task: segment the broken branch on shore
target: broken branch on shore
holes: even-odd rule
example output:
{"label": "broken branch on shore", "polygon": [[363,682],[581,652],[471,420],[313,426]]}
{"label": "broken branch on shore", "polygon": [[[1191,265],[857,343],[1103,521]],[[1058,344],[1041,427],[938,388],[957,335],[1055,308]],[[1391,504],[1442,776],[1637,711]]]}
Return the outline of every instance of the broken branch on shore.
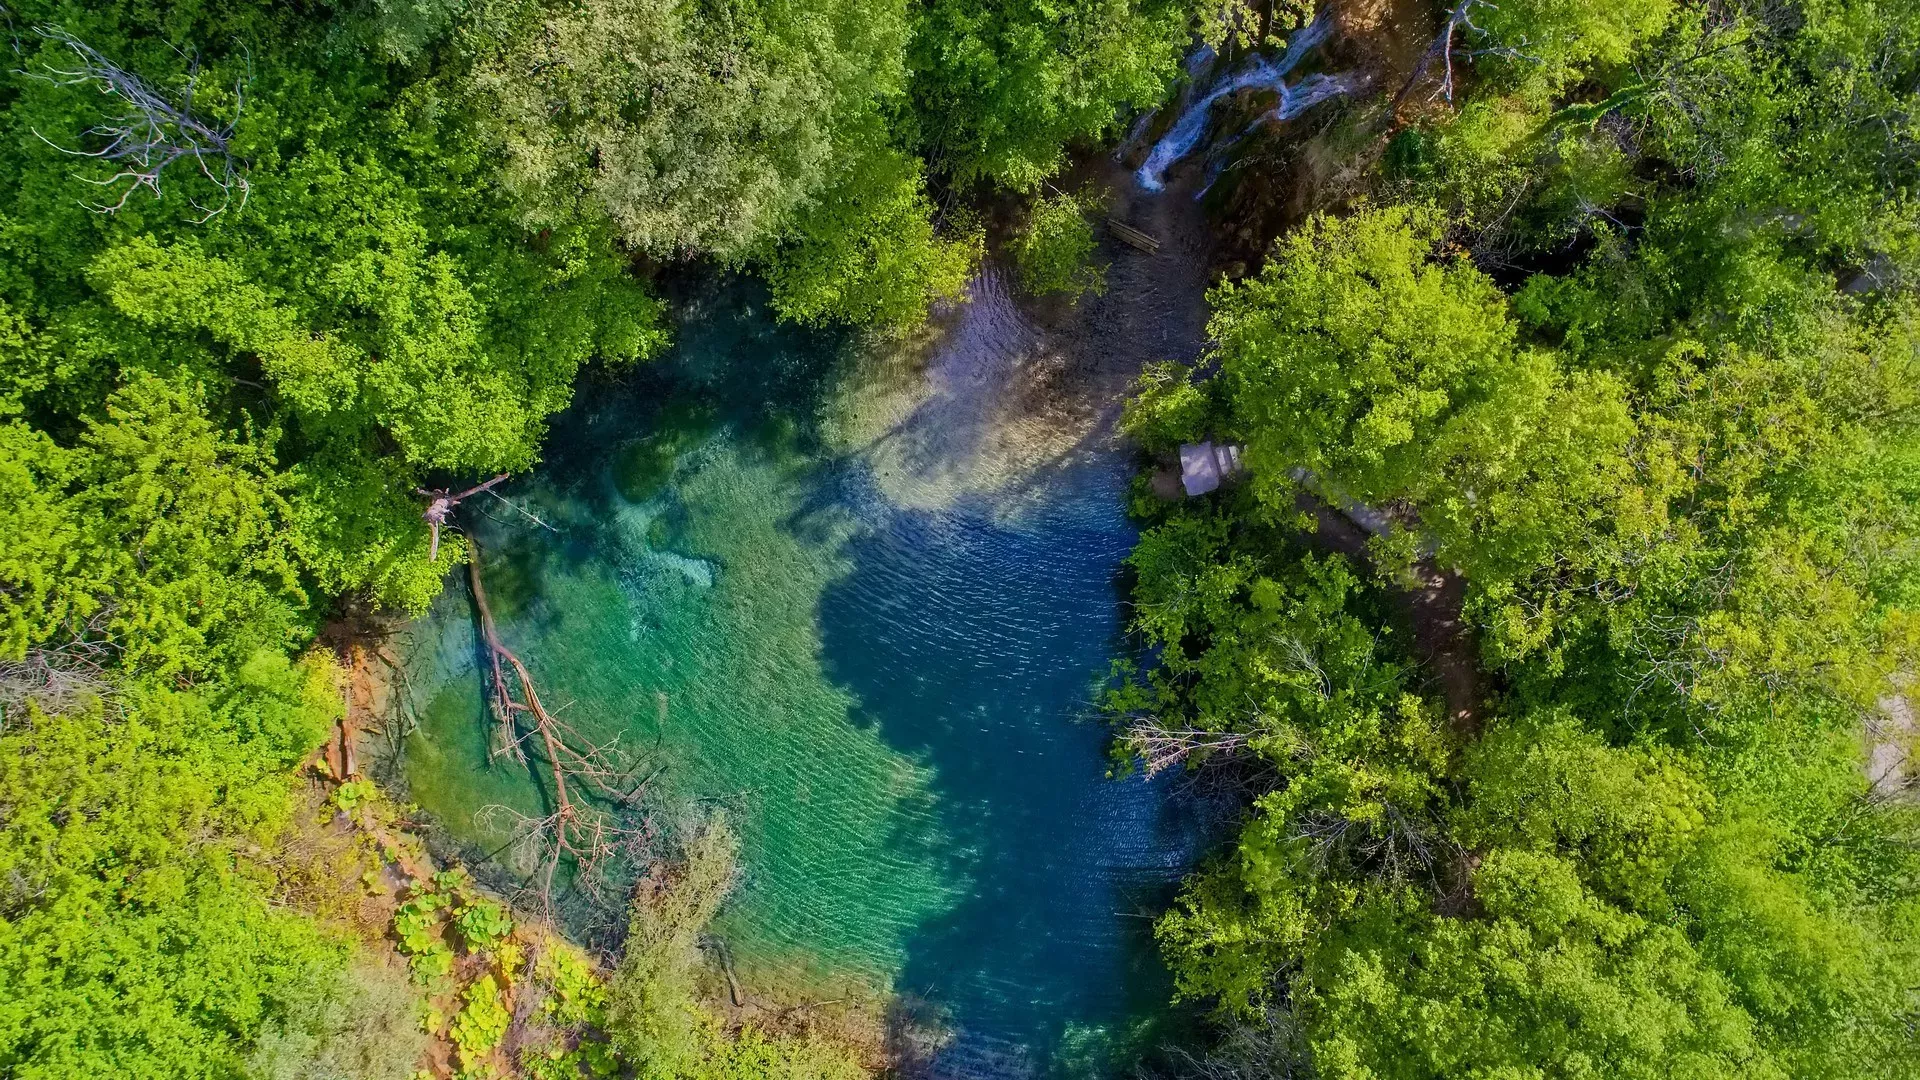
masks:
{"label": "broken branch on shore", "polygon": [[442,526],[446,524],[453,511],[464,499],[490,490],[507,479],[510,474],[502,473],[491,479],[457,494],[452,494],[446,489],[416,489],[417,494],[429,497],[430,501],[422,516],[428,523],[431,529],[429,562],[437,560]]}

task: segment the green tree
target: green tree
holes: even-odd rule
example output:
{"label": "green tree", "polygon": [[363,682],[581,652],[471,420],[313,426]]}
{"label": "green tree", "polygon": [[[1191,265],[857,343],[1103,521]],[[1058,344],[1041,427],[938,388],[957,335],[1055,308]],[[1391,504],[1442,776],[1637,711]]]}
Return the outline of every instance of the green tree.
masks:
{"label": "green tree", "polygon": [[909,50],[913,101],[922,142],[932,166],[964,182],[986,180],[1029,192],[1060,168],[1068,144],[1110,134],[1126,111],[1157,106],[1179,74],[1178,60],[1189,40],[1192,18],[1189,6],[1176,0],[1106,0],[1090,5],[1057,5],[1041,0],[934,0],[916,12]]}
{"label": "green tree", "polygon": [[772,291],[773,307],[782,317],[800,322],[837,322],[898,331],[924,323],[932,302],[958,300],[981,257],[983,242],[978,229],[964,229],[943,237],[935,227],[919,161],[888,146],[849,159],[836,173],[836,180],[798,209],[786,234],[766,253],[764,274]]}
{"label": "green tree", "polygon": [[770,1035],[749,1024],[733,1034],[723,1030],[718,1019],[700,1004],[701,945],[708,926],[737,879],[738,841],[726,819],[717,816],[694,826],[677,861],[660,865],[643,881],[632,905],[627,948],[607,989],[605,1015],[612,1046],[640,1077],[656,1080],[855,1080],[868,1074],[846,1049],[810,1035]]}
{"label": "green tree", "polygon": [[138,681],[55,714],[31,705],[0,734],[0,799],[8,808],[0,834],[0,978],[10,989],[1,1005],[0,1068],[20,1078],[95,1075],[233,1076],[266,1026],[328,994],[345,953],[303,916],[268,904],[269,881],[243,852],[270,840],[289,812],[290,770],[318,741],[340,707],[331,664],[320,659],[293,666],[274,650],[262,650],[241,668],[231,689],[212,693],[176,690]]}
{"label": "green tree", "polygon": [[506,156],[501,177],[531,225],[544,226],[571,220],[584,202],[604,210],[630,245],[657,256],[699,252],[740,260],[782,229],[795,211],[823,189],[845,147],[845,139],[905,86],[902,50],[907,30],[904,6],[895,0],[824,0],[806,5],[744,4],[713,8],[671,0],[595,0],[586,4],[549,5],[513,0],[484,7],[473,28],[481,58],[473,83]]}
{"label": "green tree", "polygon": [[1025,225],[1010,245],[1023,287],[1033,294],[1062,293],[1075,302],[1085,293],[1102,294],[1105,290],[1104,268],[1094,264],[1095,238],[1088,211],[1095,208],[1093,201],[1062,192],[1034,200]]}

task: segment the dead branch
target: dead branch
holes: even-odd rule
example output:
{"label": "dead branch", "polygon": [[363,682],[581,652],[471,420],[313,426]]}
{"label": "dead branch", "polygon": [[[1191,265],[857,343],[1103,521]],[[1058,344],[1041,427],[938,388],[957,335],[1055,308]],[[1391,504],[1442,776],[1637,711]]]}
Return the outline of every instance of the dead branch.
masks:
{"label": "dead branch", "polygon": [[1141,720],[1129,726],[1123,738],[1124,745],[1140,759],[1146,776],[1150,778],[1170,768],[1186,763],[1195,756],[1234,755],[1246,750],[1250,736],[1244,733],[1210,731],[1199,729],[1167,729],[1150,720]]}
{"label": "dead branch", "polygon": [[441,529],[461,501],[476,494],[489,491],[495,486],[506,480],[510,474],[502,473],[487,481],[456,494],[451,494],[445,489],[416,489],[417,494],[428,497],[431,501],[422,516],[428,522],[431,531],[429,561],[437,560]]}
{"label": "dead branch", "polygon": [[1485,40],[1489,33],[1472,21],[1472,11],[1477,8],[1496,9],[1497,5],[1488,0],[1459,0],[1448,14],[1441,31],[1423,54],[1405,83],[1392,100],[1396,109],[1402,101],[1425,76],[1436,59],[1442,60],[1444,68],[1442,80],[1432,97],[1452,102],[1455,88],[1454,60],[1457,53],[1469,59],[1487,54],[1538,63],[1540,58],[1510,46],[1493,45],[1469,49],[1462,53],[1456,43],[1467,34]]}
{"label": "dead branch", "polygon": [[1362,822],[1330,810],[1316,810],[1301,816],[1291,828],[1294,836],[1306,842],[1309,856],[1322,874],[1335,862],[1344,862],[1375,877],[1394,882],[1406,882],[1421,874],[1432,880],[1437,861],[1436,847],[1448,843],[1429,821],[1408,816],[1398,807],[1388,802],[1377,819]]}
{"label": "dead branch", "polygon": [[622,810],[635,806],[652,777],[636,778],[637,768],[627,764],[616,742],[592,744],[546,709],[525,663],[500,640],[483,585],[480,548],[471,544],[468,576],[490,667],[489,696],[496,729],[492,757],[508,755],[531,767],[522,744],[532,740],[543,756],[551,786],[551,811],[536,817],[502,806],[490,806],[482,813],[506,820],[514,848],[525,858],[544,913],[552,917],[554,885],[563,862],[571,865],[574,883],[597,899],[603,869],[621,856],[639,853],[653,837],[648,823],[629,825],[603,803]]}
{"label": "dead branch", "polygon": [[226,210],[237,193],[243,207],[251,188],[230,145],[243,103],[244,79],[235,80],[233,120],[221,126],[194,114],[194,101],[199,73],[198,60],[190,60],[186,88],[177,103],[142,79],[112,63],[91,46],[58,27],[40,26],[35,29],[42,37],[64,45],[77,57],[77,65],[69,68],[48,67],[38,72],[27,72],[27,76],[60,86],[87,86],[124,104],[124,111],[81,135],[105,141],[97,150],[69,149],[34,131],[42,141],[64,153],[115,163],[121,170],[102,181],[81,177],[82,182],[120,192],[112,204],[81,203],[98,213],[113,213],[123,208],[136,190],[145,188],[160,200],[162,176],[169,165],[190,159],[200,174],[222,194],[217,205],[208,207],[189,197],[189,203],[202,214],[195,221],[202,224]]}
{"label": "dead branch", "polygon": [[31,649],[18,661],[0,661],[0,721],[26,715],[32,705],[45,713],[57,715],[74,711],[87,701],[107,698],[113,687],[100,665],[57,649]]}
{"label": "dead branch", "polygon": [[115,683],[108,671],[121,652],[109,629],[116,612],[110,604],[94,612],[84,623],[72,629],[65,643],[32,648],[17,660],[0,661],[0,725],[27,715],[35,707],[45,713],[57,715],[71,712],[92,701],[111,702],[115,695]]}

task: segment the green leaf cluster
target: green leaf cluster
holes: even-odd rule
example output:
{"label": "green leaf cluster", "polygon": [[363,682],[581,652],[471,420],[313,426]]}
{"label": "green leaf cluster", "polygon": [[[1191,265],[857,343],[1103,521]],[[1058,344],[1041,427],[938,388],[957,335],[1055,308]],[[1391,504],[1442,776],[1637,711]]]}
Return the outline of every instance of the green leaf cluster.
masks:
{"label": "green leaf cluster", "polygon": [[1105,292],[1104,268],[1093,263],[1096,241],[1088,213],[1098,207],[1095,200],[1066,193],[1057,193],[1034,200],[1023,228],[1010,246],[1022,285],[1036,295],[1060,293],[1075,301],[1087,293],[1099,295]]}
{"label": "green leaf cluster", "polygon": [[316,742],[339,708],[328,663],[319,659],[293,667],[277,651],[262,650],[225,689],[182,689],[165,679],[133,682],[54,714],[29,703],[0,733],[0,929],[0,1022],[0,1070],[20,1078],[101,1075],[225,1076],[238,1074],[253,1040],[285,1018],[338,999],[345,951],[306,919],[273,903],[272,882],[248,856],[286,824],[290,769]]}
{"label": "green leaf cluster", "polygon": [[848,1049],[811,1035],[773,1035],[749,1024],[731,1033],[700,1004],[701,946],[706,929],[735,881],[738,841],[726,819],[717,816],[695,827],[685,840],[681,857],[670,866],[661,866],[641,884],[631,910],[627,948],[605,993],[605,1020],[612,1047],[637,1077],[655,1080],[853,1080],[868,1075]]}
{"label": "green leaf cluster", "polygon": [[1114,131],[1126,112],[1157,106],[1179,75],[1179,59],[1190,39],[1196,6],[1172,0],[1102,0],[1087,4],[1060,4],[1045,0],[933,0],[915,9],[908,49],[912,104],[927,159],[962,182],[984,180],[1030,192],[1061,167],[1068,144],[1099,139]]}

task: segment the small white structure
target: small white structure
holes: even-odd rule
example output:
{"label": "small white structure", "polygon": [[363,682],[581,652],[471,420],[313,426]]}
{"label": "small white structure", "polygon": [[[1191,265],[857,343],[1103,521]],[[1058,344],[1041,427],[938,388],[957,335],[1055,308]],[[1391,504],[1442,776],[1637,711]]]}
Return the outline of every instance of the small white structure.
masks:
{"label": "small white structure", "polygon": [[1197,444],[1183,444],[1179,450],[1182,485],[1187,496],[1197,496],[1216,490],[1223,480],[1230,478],[1242,471],[1241,447],[1232,445],[1216,446],[1209,441]]}

